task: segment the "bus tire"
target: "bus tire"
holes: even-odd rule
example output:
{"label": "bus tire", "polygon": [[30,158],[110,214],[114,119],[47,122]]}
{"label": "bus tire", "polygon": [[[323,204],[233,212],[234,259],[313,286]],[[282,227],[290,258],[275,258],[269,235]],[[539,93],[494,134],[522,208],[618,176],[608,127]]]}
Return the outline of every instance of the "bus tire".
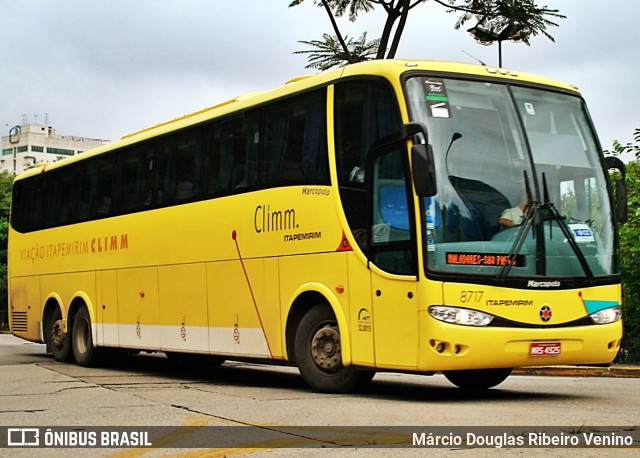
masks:
{"label": "bus tire", "polygon": [[296,331],[294,352],[296,364],[305,382],[314,390],[327,393],[346,393],[366,386],[374,376],[375,371],[360,370],[353,367],[344,367],[342,364],[340,335],[337,322],[331,308],[324,304],[319,304],[310,309],[302,318]]}
{"label": "bus tire", "polygon": [[78,365],[85,367],[92,367],[101,364],[103,359],[102,357],[104,353],[103,349],[95,347],[93,343],[90,316],[87,308],[83,306],[79,309],[74,318],[71,334],[71,345],[73,350],[73,354]]}
{"label": "bus tire", "polygon": [[482,390],[494,387],[503,382],[512,372],[512,368],[503,368],[501,369],[486,369],[464,370],[443,371],[443,373],[449,381],[460,388],[474,390]]}
{"label": "bus tire", "polygon": [[56,361],[63,362],[71,361],[73,355],[71,349],[71,337],[69,333],[65,333],[63,324],[62,315],[58,307],[47,320],[47,330],[46,343],[50,349],[53,356]]}

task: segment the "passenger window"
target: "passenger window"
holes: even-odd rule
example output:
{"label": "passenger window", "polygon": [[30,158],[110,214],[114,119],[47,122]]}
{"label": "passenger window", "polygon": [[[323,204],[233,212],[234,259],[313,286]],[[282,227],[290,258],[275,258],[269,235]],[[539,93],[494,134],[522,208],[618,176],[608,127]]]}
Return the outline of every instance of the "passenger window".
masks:
{"label": "passenger window", "polygon": [[158,172],[161,186],[160,191],[163,197],[163,203],[168,204],[194,199],[198,195],[200,186],[200,162],[202,147],[202,128],[197,128],[170,136],[161,140],[158,147]]}
{"label": "passenger window", "polygon": [[13,200],[11,216],[12,220],[12,225],[18,232],[27,232],[40,229],[44,224],[43,218],[44,192],[44,174],[31,177],[28,179],[16,182],[13,188],[12,195]]}
{"label": "passenger window", "polygon": [[80,183],[78,187],[78,191],[79,201],[75,220],[79,221],[95,219],[101,218],[106,216],[111,212],[112,206],[112,198],[114,163],[114,154],[104,156],[87,160],[79,169],[79,177]]}
{"label": "passenger window", "polygon": [[326,138],[326,108],[325,89],[309,95],[302,96],[272,105],[264,110],[264,131],[261,181],[264,186],[303,184],[329,184]]}
{"label": "passenger window", "polygon": [[156,179],[156,168],[153,145],[149,144],[143,144],[121,152],[119,156],[120,163],[119,168],[119,177],[118,188],[120,191],[120,201],[118,207],[119,212],[124,213],[138,211],[150,208],[154,205],[162,203],[163,199],[162,192],[158,190]]}
{"label": "passenger window", "polygon": [[[240,190],[244,190],[255,189],[258,183],[258,169],[260,150],[261,120],[260,111],[256,111],[245,114],[243,122],[244,150],[244,173],[240,180],[237,184],[235,189]],[[239,159],[242,161],[242,151]]]}
{"label": "passenger window", "polygon": [[74,179],[77,175],[74,173],[65,173],[65,170],[49,171],[45,179],[44,206],[45,215],[44,218],[44,224],[47,228],[69,224],[73,219],[76,208],[79,198],[78,194],[74,188]]}
{"label": "passenger window", "polygon": [[205,165],[205,194],[209,197],[224,195],[240,192],[256,185],[257,181],[257,156],[259,152],[259,118],[256,114],[245,118],[236,118],[209,125],[206,129],[204,161]]}

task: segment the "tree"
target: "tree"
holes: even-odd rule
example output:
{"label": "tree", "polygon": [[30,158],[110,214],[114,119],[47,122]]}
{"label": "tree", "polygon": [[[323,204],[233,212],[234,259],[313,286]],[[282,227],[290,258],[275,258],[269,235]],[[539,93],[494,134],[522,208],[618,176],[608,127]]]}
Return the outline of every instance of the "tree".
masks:
{"label": "tree", "polygon": [[[366,32],[357,40],[353,40],[346,36],[340,40],[328,34],[323,34],[323,41],[316,40],[299,42],[309,45],[312,49],[293,52],[296,54],[308,54],[308,64],[305,68],[313,68],[323,71],[343,65],[345,63],[354,63],[367,60],[377,53],[379,45],[379,40],[374,40],[370,42],[366,42]],[[345,42],[345,48],[342,47],[342,42]]]}
{"label": "tree", "polygon": [[616,155],[627,153],[633,153],[635,156],[637,161],[640,161],[640,128],[636,128],[634,134],[635,145],[630,142],[623,146],[618,140],[613,140],[613,151],[605,151],[605,153]]}
{"label": "tree", "polygon": [[618,155],[625,153],[635,153],[636,161],[629,162],[626,166],[626,173],[628,218],[627,222],[619,226],[619,235],[620,253],[624,253],[621,259],[623,302],[622,300],[624,333],[620,352],[618,356],[618,362],[627,363],[640,363],[640,281],[640,247],[638,243],[640,236],[640,129],[636,129],[634,134],[635,144],[630,142],[624,145],[615,139],[613,143],[613,151],[605,151],[606,154]]}
{"label": "tree", "polygon": [[0,329],[8,327],[8,305],[7,282],[7,244],[8,238],[9,216],[11,200],[11,195],[13,176],[5,172],[0,174]]}
{"label": "tree", "polygon": [[[371,59],[373,55],[368,48],[365,54],[359,53],[353,42],[350,45],[340,32],[336,19],[348,13],[349,20],[354,22],[360,13],[365,13],[374,10],[376,6],[382,7],[387,15],[377,46],[376,59],[393,58],[396,54],[410,11],[428,0],[313,0],[316,5],[324,8],[331,22],[335,36],[325,35],[325,41],[300,41],[314,48],[307,51],[298,51],[299,54],[309,54],[310,58],[308,68],[328,68]],[[456,30],[473,18],[478,21],[478,27],[487,26],[503,27],[508,26],[517,31],[517,39],[528,44],[529,38],[541,33],[553,40],[546,30],[547,26],[557,26],[545,16],[562,17],[557,10],[551,10],[546,7],[538,8],[535,4],[535,0],[431,0],[446,8],[448,12],[461,12],[462,14],[456,25]],[[300,5],[305,0],[292,0],[290,7]],[[340,43],[340,48],[331,48],[332,43]],[[334,49],[333,54],[329,58],[327,49]],[[324,60],[318,58],[318,52],[323,52]],[[311,56],[316,56],[312,63]]]}
{"label": "tree", "polygon": [[[470,6],[469,10],[464,12],[456,24],[455,29],[459,29],[470,19],[475,18],[477,24],[468,30],[479,44],[488,45],[498,42],[499,67],[502,67],[502,50],[501,45],[503,41],[523,42],[528,45],[531,36],[542,34],[552,41],[556,41],[546,30],[548,26],[555,26],[559,25],[544,16],[564,18],[557,10],[551,10],[546,7],[538,8],[533,0],[502,0],[498,1],[476,0],[469,0]],[[470,12],[474,10],[480,11],[478,13]]]}

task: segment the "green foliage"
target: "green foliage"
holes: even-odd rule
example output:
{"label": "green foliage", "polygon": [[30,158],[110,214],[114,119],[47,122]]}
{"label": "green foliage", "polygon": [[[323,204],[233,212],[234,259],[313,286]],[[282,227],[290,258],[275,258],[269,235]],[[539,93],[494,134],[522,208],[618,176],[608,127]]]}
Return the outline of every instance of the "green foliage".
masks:
{"label": "green foliage", "polygon": [[355,41],[347,36],[344,37],[348,48],[348,55],[343,49],[337,37],[333,37],[327,34],[323,34],[323,41],[315,40],[298,42],[309,45],[312,49],[294,52],[294,54],[308,54],[308,65],[304,68],[313,68],[322,71],[352,63],[370,60],[376,55],[380,40],[366,41],[366,31],[360,38]]}
{"label": "green foliage", "polygon": [[630,153],[635,155],[636,161],[628,163],[626,167],[627,202],[628,206],[628,222],[619,226],[619,233],[621,261],[623,299],[623,313],[624,333],[621,350],[616,362],[625,363],[640,363],[640,246],[639,242],[640,238],[640,163],[640,128],[636,128],[634,134],[635,144],[630,142],[624,145],[617,140],[613,140],[613,151],[605,150],[605,154],[616,155]]}
{"label": "green foliage", "polygon": [[7,282],[7,251],[8,229],[8,224],[11,201],[11,195],[13,175],[2,173],[0,175],[0,330],[8,329],[8,305]]}
{"label": "green foliage", "polygon": [[618,155],[626,153],[631,153],[635,155],[636,159],[640,161],[640,128],[637,128],[634,133],[634,137],[636,144],[629,142],[625,145],[623,145],[617,140],[613,140],[613,151],[606,151],[604,152],[614,155]]}
{"label": "green foliage", "polygon": [[488,32],[484,37],[476,35],[476,40],[484,44],[489,44],[499,39],[498,35],[504,39],[514,41],[520,41],[528,45],[531,36],[543,35],[554,42],[554,38],[547,32],[547,27],[559,25],[547,17],[566,18],[556,10],[545,7],[538,7],[535,0],[447,0],[453,10],[463,11],[463,14],[456,23],[455,28],[458,29],[471,19],[475,19],[479,27]]}
{"label": "green foliage", "polygon": [[[425,0],[313,0],[314,4],[324,9],[331,23],[334,33],[328,41],[329,34],[324,34],[324,40],[300,41],[300,43],[311,44],[316,49],[295,52],[297,54],[309,54],[309,68],[327,69],[369,59],[375,53],[375,59],[390,59],[395,57],[410,11],[418,5],[432,3]],[[521,41],[528,44],[531,36],[542,34],[553,41],[553,37],[546,31],[549,26],[558,26],[548,18],[565,18],[556,10],[536,6],[536,0],[433,0],[433,2],[447,8],[447,12],[458,12],[462,14],[454,28],[458,29],[469,20],[475,19],[477,23],[476,29],[481,29],[486,33],[475,36],[481,43],[488,44],[498,39],[503,40]],[[350,47],[354,47],[356,43],[344,39],[335,19],[347,14],[351,22],[356,21],[358,14],[373,11],[376,7],[380,7],[386,12],[386,18],[381,30],[380,38],[366,44],[361,36],[359,45],[367,47],[367,58],[363,59],[361,54],[352,54]],[[301,5],[305,0],[292,0],[288,7]],[[317,52],[322,47],[322,53]]]}
{"label": "green foliage", "polygon": [[[626,176],[629,218],[627,222],[619,227],[623,296],[623,313],[624,333],[621,350],[618,356],[618,362],[625,363],[640,363],[640,243],[640,166],[638,162],[630,162],[626,168]],[[637,151],[638,145],[634,145]]]}

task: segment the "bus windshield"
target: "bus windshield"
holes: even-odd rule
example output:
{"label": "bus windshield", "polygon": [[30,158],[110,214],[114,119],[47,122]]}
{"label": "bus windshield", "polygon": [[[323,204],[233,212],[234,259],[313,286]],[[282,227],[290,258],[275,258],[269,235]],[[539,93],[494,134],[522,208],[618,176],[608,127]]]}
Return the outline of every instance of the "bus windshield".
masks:
{"label": "bus windshield", "polygon": [[607,184],[595,138],[582,99],[571,94],[503,84],[417,76],[407,79],[406,86],[412,120],[426,124],[435,156],[438,192],[436,196],[423,199],[423,238],[428,270],[445,274],[466,273],[500,277],[507,272],[509,276],[589,277],[615,274],[617,267],[614,255],[614,230]]}

